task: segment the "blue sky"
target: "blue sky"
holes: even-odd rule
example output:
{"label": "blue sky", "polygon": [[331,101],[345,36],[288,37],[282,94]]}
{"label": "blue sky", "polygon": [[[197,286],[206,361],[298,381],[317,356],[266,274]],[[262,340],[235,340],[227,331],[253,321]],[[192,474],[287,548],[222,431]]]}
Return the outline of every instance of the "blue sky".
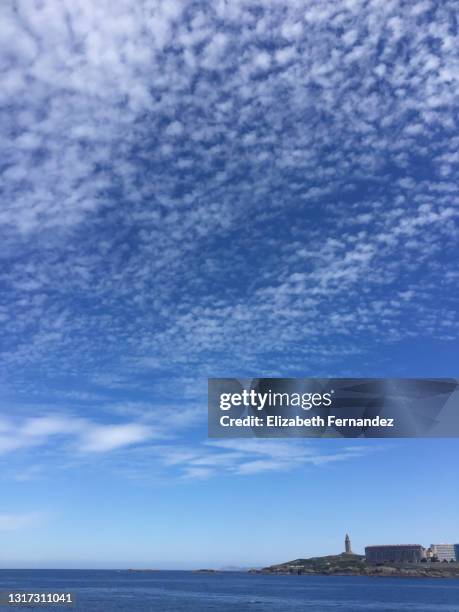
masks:
{"label": "blue sky", "polygon": [[[359,551],[368,543],[457,541],[457,440],[209,441],[206,429],[207,376],[457,376],[458,125],[459,61],[455,2],[376,0],[213,1],[3,1],[0,25],[0,69],[2,205],[0,209],[0,527],[2,567],[118,567],[133,566],[180,567],[261,564],[340,550],[347,530]],[[438,503],[442,508],[441,525],[431,515]]]}

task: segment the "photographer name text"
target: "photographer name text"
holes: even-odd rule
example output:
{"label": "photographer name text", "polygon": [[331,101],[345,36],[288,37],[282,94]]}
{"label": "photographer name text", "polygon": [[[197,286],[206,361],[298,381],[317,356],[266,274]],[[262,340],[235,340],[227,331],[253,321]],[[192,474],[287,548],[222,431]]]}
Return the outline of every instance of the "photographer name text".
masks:
{"label": "photographer name text", "polygon": [[245,427],[249,428],[264,427],[284,428],[285,427],[315,427],[319,428],[330,427],[337,427],[341,428],[346,427],[395,427],[395,418],[382,418],[379,416],[372,418],[343,418],[333,415],[329,415],[325,418],[317,415],[309,418],[305,418],[297,416],[293,417],[283,417],[278,415],[256,416],[251,415],[245,417],[235,418],[228,415],[224,415],[220,417],[220,425],[223,427]]}

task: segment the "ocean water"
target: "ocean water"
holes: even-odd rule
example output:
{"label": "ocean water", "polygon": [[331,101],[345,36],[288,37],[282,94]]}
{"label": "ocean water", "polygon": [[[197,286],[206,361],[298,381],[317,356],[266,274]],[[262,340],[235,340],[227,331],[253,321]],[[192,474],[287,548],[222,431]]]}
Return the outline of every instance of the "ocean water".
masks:
{"label": "ocean water", "polygon": [[257,575],[238,573],[204,574],[199,573],[166,571],[142,573],[122,571],[24,570],[0,570],[0,591],[16,590],[39,591],[71,591],[77,594],[75,606],[0,606],[1,612],[15,610],[75,610],[93,612],[132,612],[136,611],[155,612],[296,612],[303,611],[326,612],[358,612],[363,611],[388,612],[414,611],[419,612],[459,612],[459,580],[443,579],[373,578],[357,577],[293,576]]}

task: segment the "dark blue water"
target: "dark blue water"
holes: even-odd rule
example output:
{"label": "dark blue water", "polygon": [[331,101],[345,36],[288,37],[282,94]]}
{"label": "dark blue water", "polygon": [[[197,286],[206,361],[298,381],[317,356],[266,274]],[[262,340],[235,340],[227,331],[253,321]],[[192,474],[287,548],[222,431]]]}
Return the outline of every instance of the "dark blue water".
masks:
{"label": "dark blue water", "polygon": [[0,606],[1,612],[25,610],[71,610],[110,612],[152,611],[157,612],[296,612],[303,611],[326,612],[357,612],[361,611],[394,612],[408,611],[425,612],[459,612],[459,580],[307,576],[252,575],[239,573],[199,574],[188,572],[167,572],[133,573],[122,571],[80,571],[66,570],[54,571],[0,570],[0,591],[18,589],[32,591],[74,591],[78,600],[73,608],[65,606],[15,607]]}

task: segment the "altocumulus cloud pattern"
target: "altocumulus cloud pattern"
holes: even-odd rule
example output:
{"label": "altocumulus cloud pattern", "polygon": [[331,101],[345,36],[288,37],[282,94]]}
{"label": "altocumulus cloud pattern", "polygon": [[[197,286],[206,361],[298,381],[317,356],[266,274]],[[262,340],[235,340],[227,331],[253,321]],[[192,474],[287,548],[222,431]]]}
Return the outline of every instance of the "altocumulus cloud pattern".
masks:
{"label": "altocumulus cloud pattern", "polygon": [[205,384],[195,383],[197,376],[304,375],[331,368],[345,374],[373,351],[418,337],[446,343],[457,338],[457,178],[459,139],[457,116],[459,69],[456,2],[373,0],[207,1],[3,0],[0,19],[2,132],[1,137],[2,200],[0,222],[2,352],[0,364],[4,398],[23,415],[32,401],[47,413],[59,411],[59,434],[73,430],[72,418],[85,449],[96,447],[101,424],[87,421],[98,406],[106,426],[129,429],[104,431],[101,450],[141,442],[161,433],[145,422],[161,400],[162,414],[176,419],[167,389],[183,399],[177,428],[205,418]]}

